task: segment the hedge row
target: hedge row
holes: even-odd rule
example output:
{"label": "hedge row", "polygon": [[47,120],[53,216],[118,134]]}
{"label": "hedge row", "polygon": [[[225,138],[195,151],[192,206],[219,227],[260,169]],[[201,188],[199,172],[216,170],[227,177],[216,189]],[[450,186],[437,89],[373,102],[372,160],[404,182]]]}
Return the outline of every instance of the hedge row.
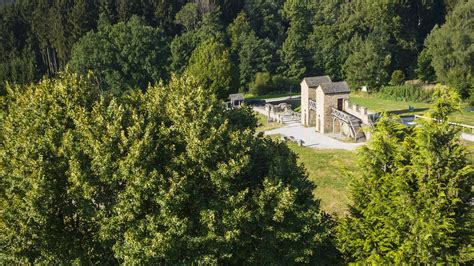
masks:
{"label": "hedge row", "polygon": [[384,87],[377,93],[380,98],[403,101],[427,102],[431,102],[433,93],[432,90],[422,88],[417,86],[409,85],[401,85],[399,86],[388,86]]}

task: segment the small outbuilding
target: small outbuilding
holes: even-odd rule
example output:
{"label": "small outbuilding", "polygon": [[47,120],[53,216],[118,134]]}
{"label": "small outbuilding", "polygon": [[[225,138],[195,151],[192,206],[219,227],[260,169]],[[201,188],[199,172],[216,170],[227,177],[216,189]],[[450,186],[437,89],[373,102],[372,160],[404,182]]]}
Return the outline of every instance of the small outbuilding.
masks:
{"label": "small outbuilding", "polygon": [[233,108],[240,107],[241,105],[244,101],[244,95],[242,93],[239,93],[235,94],[230,94],[229,97],[231,105]]}

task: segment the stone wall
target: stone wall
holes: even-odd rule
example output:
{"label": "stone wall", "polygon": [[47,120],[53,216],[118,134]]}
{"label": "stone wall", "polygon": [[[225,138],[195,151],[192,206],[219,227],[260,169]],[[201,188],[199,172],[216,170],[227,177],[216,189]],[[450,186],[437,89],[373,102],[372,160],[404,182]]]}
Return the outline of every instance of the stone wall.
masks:
{"label": "stone wall", "polygon": [[324,131],[321,133],[332,133],[333,131],[333,123],[332,108],[336,108],[337,110],[338,103],[338,99],[343,99],[343,102],[348,100],[349,98],[349,94],[327,94],[329,95],[325,95],[324,108]]}
{"label": "stone wall", "polygon": [[363,124],[369,125],[372,123],[371,119],[371,115],[374,115],[375,113],[369,111],[367,107],[362,106],[350,103],[349,99],[344,100],[344,111],[362,120]]}
{"label": "stone wall", "polygon": [[316,89],[312,88],[309,88],[304,80],[301,84],[301,121],[302,125],[312,127],[316,125],[316,113],[314,110],[310,110],[309,107],[309,100],[316,100]]}

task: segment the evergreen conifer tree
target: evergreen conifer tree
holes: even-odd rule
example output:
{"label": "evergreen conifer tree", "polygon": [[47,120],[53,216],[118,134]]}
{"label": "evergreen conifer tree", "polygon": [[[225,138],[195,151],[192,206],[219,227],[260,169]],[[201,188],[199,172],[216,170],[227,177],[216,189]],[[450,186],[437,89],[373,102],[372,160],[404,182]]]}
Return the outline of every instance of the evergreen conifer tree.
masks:
{"label": "evergreen conifer tree", "polygon": [[[458,263],[466,263],[473,260],[464,251],[471,249],[472,232],[471,228],[472,208],[471,204],[474,169],[467,159],[466,152],[459,140],[459,130],[449,123],[448,115],[452,112],[458,110],[460,100],[458,94],[452,90],[438,86],[436,90],[431,120],[421,121],[413,131],[387,130],[387,118],[383,118],[378,124],[368,146],[361,151],[360,156],[364,163],[360,166],[365,170],[362,176],[354,178],[352,187],[353,201],[351,208],[351,214],[340,223],[338,233],[338,242],[342,252],[346,254],[348,261],[372,263],[407,263],[411,264]],[[400,127],[393,124],[392,129]]]}

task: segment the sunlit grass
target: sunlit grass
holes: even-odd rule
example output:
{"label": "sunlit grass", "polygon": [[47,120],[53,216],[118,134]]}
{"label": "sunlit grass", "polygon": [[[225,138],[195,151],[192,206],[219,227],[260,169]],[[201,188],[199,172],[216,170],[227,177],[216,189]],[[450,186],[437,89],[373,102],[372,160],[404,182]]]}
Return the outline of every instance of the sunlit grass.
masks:
{"label": "sunlit grass", "polygon": [[305,147],[300,147],[293,143],[289,143],[289,148],[299,155],[299,162],[304,164],[310,178],[317,186],[314,192],[316,198],[321,199],[321,208],[325,211],[340,216],[344,215],[347,211],[348,204],[350,199],[349,184],[351,174],[358,174],[359,170],[356,162],[357,158],[356,152],[341,150],[335,150],[317,149]]}
{"label": "sunlit grass", "polygon": [[282,127],[283,125],[276,122],[268,122],[268,118],[265,116],[259,113],[256,113],[256,115],[258,119],[259,126],[257,128],[257,132],[262,132],[267,131],[278,128]]}
{"label": "sunlit grass", "polygon": [[275,93],[264,95],[254,95],[250,93],[245,94],[245,98],[246,100],[255,99],[264,99],[275,98],[291,96],[299,96],[300,94],[299,92],[295,93],[284,92],[280,93]]}

